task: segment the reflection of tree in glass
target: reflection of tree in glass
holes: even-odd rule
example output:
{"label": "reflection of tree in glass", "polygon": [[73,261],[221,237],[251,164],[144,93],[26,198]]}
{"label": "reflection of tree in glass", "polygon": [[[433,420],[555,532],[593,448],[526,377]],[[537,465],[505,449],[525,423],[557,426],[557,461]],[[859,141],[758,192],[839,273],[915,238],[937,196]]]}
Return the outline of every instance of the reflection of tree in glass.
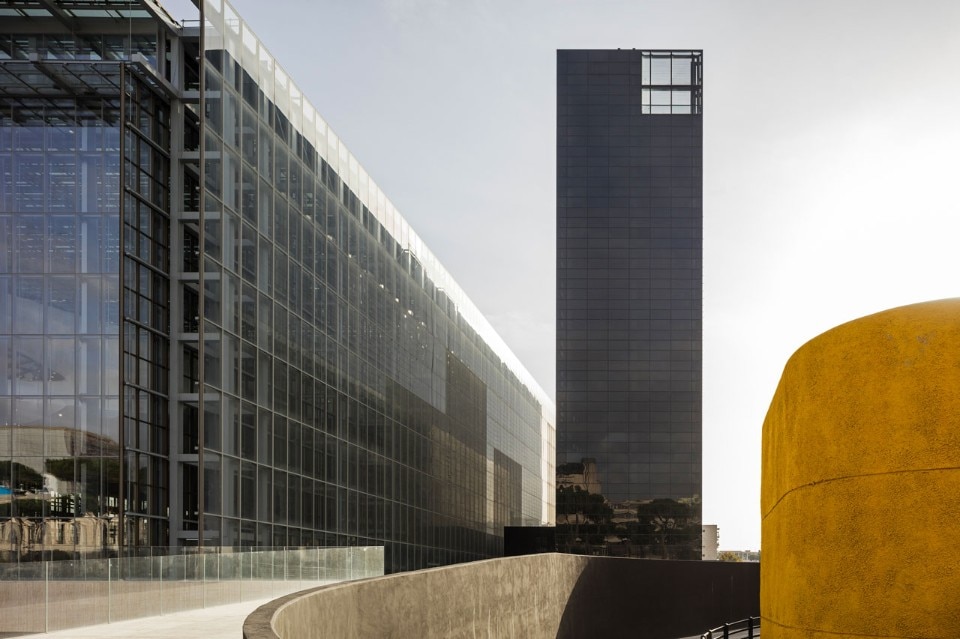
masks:
{"label": "reflection of tree in glass", "polygon": [[43,479],[42,475],[30,467],[15,461],[3,460],[0,464],[0,477],[4,485],[9,481],[12,493],[11,497],[0,504],[0,517],[12,517],[16,516],[29,517],[37,517],[42,515],[43,500],[25,496],[43,489]]}
{"label": "reflection of tree in glass", "polygon": [[12,489],[32,490],[42,488],[43,484],[43,479],[41,474],[27,466],[15,461],[4,460],[0,462],[0,478],[6,479],[10,478],[11,485],[9,487]]}
{"label": "reflection of tree in glass", "polygon": [[578,524],[582,518],[584,523],[608,523],[614,512],[602,494],[594,494],[582,489],[578,486],[572,487],[557,487],[557,514],[573,515]]}
{"label": "reflection of tree in glass", "polygon": [[42,516],[43,512],[44,500],[35,498],[21,498],[10,502],[0,504],[0,517],[24,517],[37,518]]}
{"label": "reflection of tree in glass", "polygon": [[[119,460],[108,458],[83,458],[82,463],[88,467],[90,473],[99,474],[102,465],[105,475],[106,481],[113,483],[119,481]],[[74,481],[74,468],[75,458],[63,458],[61,459],[49,459],[45,461],[46,471],[58,479],[65,481]]]}
{"label": "reflection of tree in glass", "polygon": [[[580,551],[586,551],[586,546],[593,544],[603,544],[603,534],[601,529],[610,523],[613,511],[602,494],[591,493],[577,486],[559,486],[557,490],[557,501],[558,529],[568,533],[558,535],[561,544],[568,553],[576,547],[582,547]],[[564,524],[559,523],[563,515]]]}
{"label": "reflection of tree in glass", "polygon": [[690,540],[700,534],[700,519],[696,506],[671,499],[655,499],[638,506],[637,513],[641,534],[645,536],[650,545],[659,546],[661,558],[693,559],[698,557],[687,557],[685,551],[692,551]]}

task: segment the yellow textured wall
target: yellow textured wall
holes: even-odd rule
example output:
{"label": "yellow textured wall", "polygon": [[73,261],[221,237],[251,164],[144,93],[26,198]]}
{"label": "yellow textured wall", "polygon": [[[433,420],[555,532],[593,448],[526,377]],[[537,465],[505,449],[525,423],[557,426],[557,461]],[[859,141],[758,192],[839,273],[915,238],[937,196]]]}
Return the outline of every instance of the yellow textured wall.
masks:
{"label": "yellow textured wall", "polygon": [[957,639],[960,635],[960,300],[952,299],[902,307],[865,317],[832,329],[802,346],[788,361],[763,425],[761,607],[763,638],[815,639],[853,636]]}

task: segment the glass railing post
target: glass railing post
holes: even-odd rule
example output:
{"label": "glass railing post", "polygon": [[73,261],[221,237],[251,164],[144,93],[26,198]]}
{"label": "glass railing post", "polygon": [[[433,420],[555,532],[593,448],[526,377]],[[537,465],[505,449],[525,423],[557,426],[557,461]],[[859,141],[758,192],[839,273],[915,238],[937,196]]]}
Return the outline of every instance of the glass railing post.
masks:
{"label": "glass railing post", "polygon": [[45,625],[45,632],[49,632],[49,608],[50,604],[49,599],[49,562],[44,562],[44,590],[45,598],[44,603]]}

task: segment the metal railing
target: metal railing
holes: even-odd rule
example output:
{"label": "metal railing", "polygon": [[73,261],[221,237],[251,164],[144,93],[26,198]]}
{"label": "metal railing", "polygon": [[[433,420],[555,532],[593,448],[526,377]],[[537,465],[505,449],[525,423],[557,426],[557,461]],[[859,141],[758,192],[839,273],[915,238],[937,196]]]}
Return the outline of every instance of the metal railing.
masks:
{"label": "metal railing", "polygon": [[748,617],[748,618],[732,622],[725,623],[721,626],[707,631],[700,635],[700,639],[755,639],[760,637],[760,617]]}

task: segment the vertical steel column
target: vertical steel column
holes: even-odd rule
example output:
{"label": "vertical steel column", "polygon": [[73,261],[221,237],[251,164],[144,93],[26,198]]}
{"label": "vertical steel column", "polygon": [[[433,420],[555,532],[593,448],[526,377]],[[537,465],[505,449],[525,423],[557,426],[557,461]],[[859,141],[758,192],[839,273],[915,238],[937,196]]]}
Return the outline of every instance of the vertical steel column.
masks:
{"label": "vertical steel column", "polygon": [[124,322],[125,242],[124,231],[125,223],[126,179],[126,109],[127,105],[126,92],[126,67],[121,63],[120,68],[120,142],[119,201],[118,205],[119,219],[118,249],[119,253],[118,317],[119,325],[119,348],[118,385],[119,401],[118,420],[119,424],[118,435],[119,439],[118,490],[118,519],[117,542],[118,550],[122,552],[125,546],[126,500],[125,456],[126,448],[125,425],[125,368],[124,343],[125,337]]}
{"label": "vertical steel column", "polygon": [[198,72],[199,76],[199,107],[198,111],[199,143],[198,162],[199,184],[198,217],[198,314],[197,329],[198,333],[197,346],[198,403],[197,430],[198,444],[197,449],[197,505],[198,509],[197,522],[197,542],[199,549],[204,547],[205,518],[204,481],[204,445],[205,381],[204,347],[205,313],[204,258],[205,227],[204,220],[205,178],[205,165],[204,136],[206,99],[205,92],[205,12],[206,0],[199,0],[200,19]]}

